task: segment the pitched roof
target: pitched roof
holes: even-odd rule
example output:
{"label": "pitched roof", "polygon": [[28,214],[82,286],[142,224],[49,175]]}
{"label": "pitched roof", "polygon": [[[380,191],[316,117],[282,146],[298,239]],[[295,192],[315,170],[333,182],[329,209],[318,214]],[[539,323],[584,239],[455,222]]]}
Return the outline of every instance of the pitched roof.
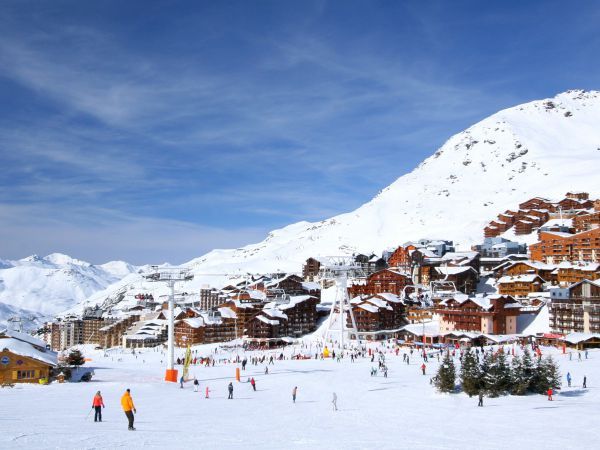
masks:
{"label": "pitched roof", "polygon": [[45,363],[52,366],[57,366],[57,353],[49,350],[40,350],[29,343],[15,338],[7,337],[9,338],[0,338],[0,351],[6,349],[10,352],[18,355],[31,358]]}

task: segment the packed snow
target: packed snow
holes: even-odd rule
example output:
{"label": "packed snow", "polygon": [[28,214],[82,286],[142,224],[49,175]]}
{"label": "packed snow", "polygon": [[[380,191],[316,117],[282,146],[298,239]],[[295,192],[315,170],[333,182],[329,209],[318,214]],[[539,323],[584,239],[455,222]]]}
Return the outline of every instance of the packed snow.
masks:
{"label": "packed snow", "polygon": [[[102,448],[139,448],[280,449],[284,448],[359,449],[435,448],[440,449],[541,449],[552,448],[595,449],[598,441],[597,406],[600,401],[600,351],[590,351],[588,359],[568,356],[555,349],[542,348],[544,354],[552,353],[560,363],[563,379],[568,371],[574,380],[571,388],[565,386],[551,403],[543,395],[511,396],[484,399],[484,408],[477,408],[477,398],[461,394],[439,394],[429,382],[438,365],[437,358],[430,357],[424,377],[420,372],[421,359],[416,352],[410,355],[410,364],[403,363],[404,348],[397,356],[389,343],[369,344],[370,349],[383,349],[389,371],[387,379],[381,372],[371,377],[370,370],[378,365],[367,357],[351,362],[348,356],[339,362],[331,358],[315,361],[316,343],[306,340],[283,351],[286,359],[267,366],[269,356],[277,358],[281,351],[249,352],[234,348],[220,350],[214,354],[215,345],[194,347],[197,356],[213,356],[216,360],[215,367],[191,366],[190,377],[197,377],[200,383],[199,392],[194,392],[191,380],[180,389],[179,384],[163,382],[165,354],[149,349],[131,354],[131,350],[95,351],[88,347],[83,350],[96,374],[90,383],[54,383],[48,386],[26,385],[0,389],[0,447],[81,449]],[[120,406],[120,397],[129,387],[137,410],[135,422],[136,431],[128,431],[126,418]],[[249,363],[238,382],[234,378],[237,364],[229,362],[237,356],[249,358],[265,354],[268,360],[255,366]],[[91,411],[92,398],[99,389],[106,403],[102,423],[94,423]],[[227,384],[234,384],[233,400],[227,400]],[[312,355],[313,359],[291,360],[290,355]],[[292,390],[297,385],[298,391],[296,403],[292,403]],[[257,381],[255,392],[248,381],[252,376]],[[338,411],[333,410],[332,399],[335,391]],[[583,376],[587,376],[587,389],[582,388]],[[207,386],[210,398],[205,398]],[[181,349],[176,356],[184,356]]]}

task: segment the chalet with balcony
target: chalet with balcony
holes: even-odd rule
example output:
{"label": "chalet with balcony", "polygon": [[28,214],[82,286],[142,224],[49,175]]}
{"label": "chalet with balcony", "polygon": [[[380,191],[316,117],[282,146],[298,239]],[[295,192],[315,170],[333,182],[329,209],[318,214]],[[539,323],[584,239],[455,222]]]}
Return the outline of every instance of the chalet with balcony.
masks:
{"label": "chalet with balcony", "polygon": [[502,276],[497,282],[498,291],[501,295],[515,297],[513,298],[526,297],[531,293],[542,292],[545,281],[538,275],[531,274],[526,275]]}
{"label": "chalet with balcony", "polygon": [[566,261],[574,262],[578,261],[587,262],[600,262],[600,228],[597,228],[575,234],[548,232],[539,232],[539,242],[530,246],[531,256],[532,260],[545,262],[551,264]]}
{"label": "chalet with balcony", "polygon": [[517,318],[520,313],[521,305],[512,296],[502,295],[481,296],[471,297],[464,295],[459,295],[441,302],[434,308],[434,315],[439,317],[441,333],[459,331],[476,332],[490,334],[515,334],[517,330]]}
{"label": "chalet with balcony", "polygon": [[386,292],[394,294],[398,296],[402,296],[404,288],[409,285],[413,285],[409,276],[402,272],[390,269],[385,269],[368,276],[365,283],[351,285],[349,289],[351,296],[355,297],[361,295],[373,295]]}
{"label": "chalet with balcony", "polygon": [[550,290],[551,298],[549,310],[550,310],[550,327],[553,332],[562,334],[577,333],[600,333],[600,283],[596,281],[584,280],[571,285],[566,288],[555,288]]}

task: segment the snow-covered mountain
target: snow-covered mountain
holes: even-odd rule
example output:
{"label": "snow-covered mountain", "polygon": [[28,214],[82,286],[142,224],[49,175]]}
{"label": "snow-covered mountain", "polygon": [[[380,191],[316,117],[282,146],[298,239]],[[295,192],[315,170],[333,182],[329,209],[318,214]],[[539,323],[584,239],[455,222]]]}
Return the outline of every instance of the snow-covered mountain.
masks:
{"label": "snow-covered mountain", "polygon": [[[535,101],[498,112],[452,137],[440,148],[411,172],[401,177],[371,200],[354,211],[316,223],[300,222],[272,232],[262,242],[231,250],[215,250],[186,264],[197,277],[179,289],[192,293],[203,284],[220,285],[227,281],[223,274],[269,273],[276,271],[298,272],[307,257],[342,254],[378,252],[421,237],[451,239],[464,248],[483,239],[483,227],[498,214],[534,196],[561,198],[569,190],[583,190],[595,197],[600,196],[600,92],[568,91],[550,99]],[[15,300],[9,304],[49,312],[73,305],[73,299],[88,299],[75,307],[78,311],[85,305],[115,305],[138,292],[152,292],[155,296],[166,294],[166,286],[146,281],[123,263],[111,263],[98,267],[71,260],[65,268],[43,269],[34,261],[11,268],[0,270],[0,301]],[[106,279],[92,270],[110,273],[120,280],[109,286]],[[43,264],[58,265],[62,257],[49,255]],[[45,279],[33,270],[50,270]],[[41,298],[52,298],[52,305],[45,305]],[[0,267],[14,263],[0,260]]]}
{"label": "snow-covered mountain", "polygon": [[63,311],[84,300],[95,293],[118,281],[128,274],[136,272],[138,268],[121,261],[115,261],[100,265],[95,265],[75,259],[63,254],[55,253],[42,258],[36,255],[15,261],[0,260],[0,324],[12,316],[40,318],[42,316],[51,316]]}
{"label": "snow-covered mountain", "polygon": [[300,222],[270,233],[263,242],[233,250],[215,250],[189,263],[198,271],[241,271],[260,272],[278,269],[297,271],[306,257],[318,255],[334,255],[351,252],[379,252],[407,241],[424,237],[452,239],[463,247],[483,240],[483,227],[498,214],[534,196],[562,197],[568,190],[585,190],[596,197],[600,192],[600,92],[568,91],[550,99],[531,102],[500,111],[452,137],[439,149],[411,172],[401,177],[357,210],[316,223]]}
{"label": "snow-covered mountain", "polygon": [[[186,264],[197,274],[194,280],[180,288],[190,293],[206,283],[216,286],[225,283],[225,277],[213,274],[266,273],[276,271],[298,272],[307,257],[342,254],[378,252],[421,237],[451,239],[464,248],[483,239],[483,227],[498,214],[534,196],[561,197],[569,190],[584,190],[597,197],[600,193],[600,92],[568,91],[550,99],[531,102],[501,111],[453,136],[440,148],[411,172],[401,177],[371,200],[354,211],[316,223],[300,222],[272,232],[262,242],[231,250],[215,250]],[[93,295],[86,304],[116,304],[125,296],[144,291],[157,295],[166,294],[166,287],[143,281],[139,275],[131,275],[114,285]]]}

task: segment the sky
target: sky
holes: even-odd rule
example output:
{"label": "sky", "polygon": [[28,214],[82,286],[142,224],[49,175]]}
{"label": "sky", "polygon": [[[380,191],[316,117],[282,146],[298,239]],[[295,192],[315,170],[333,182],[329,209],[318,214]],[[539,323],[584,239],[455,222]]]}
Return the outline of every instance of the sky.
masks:
{"label": "sky", "polygon": [[262,240],[269,231],[302,220],[319,221],[357,208],[430,155],[452,135],[495,112],[520,103],[550,97],[569,89],[600,89],[600,3],[591,1],[497,2],[465,1],[168,1],[5,1],[0,2],[0,258],[9,259],[60,252],[95,263],[121,259],[135,264],[168,262],[180,264],[216,248],[234,248]]}

